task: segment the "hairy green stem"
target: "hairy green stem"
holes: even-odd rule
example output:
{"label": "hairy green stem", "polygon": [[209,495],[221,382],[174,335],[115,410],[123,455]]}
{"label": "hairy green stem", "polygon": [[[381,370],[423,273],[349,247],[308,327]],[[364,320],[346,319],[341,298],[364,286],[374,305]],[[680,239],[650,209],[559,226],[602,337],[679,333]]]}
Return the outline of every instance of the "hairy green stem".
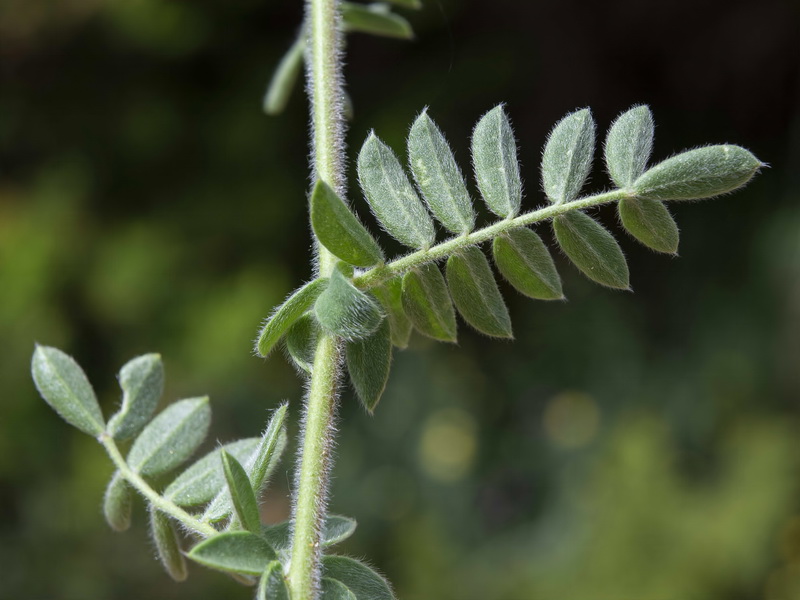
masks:
{"label": "hairy green stem", "polygon": [[219,533],[215,528],[199,520],[172,502],[166,499],[157,492],[137,473],[131,469],[122,455],[113,438],[109,435],[104,433],[98,439],[105,448],[109,456],[123,477],[154,506],[162,512],[173,517],[198,534],[204,537],[208,537]]}
{"label": "hairy green stem", "polygon": [[461,249],[488,241],[512,229],[531,225],[574,210],[588,208],[632,197],[632,193],[626,190],[618,189],[575,200],[571,202],[551,205],[523,214],[511,219],[506,219],[468,234],[451,238],[429,248],[417,251],[385,264],[368,270],[354,279],[354,284],[363,290],[373,288],[388,280],[421,265],[447,257]]}

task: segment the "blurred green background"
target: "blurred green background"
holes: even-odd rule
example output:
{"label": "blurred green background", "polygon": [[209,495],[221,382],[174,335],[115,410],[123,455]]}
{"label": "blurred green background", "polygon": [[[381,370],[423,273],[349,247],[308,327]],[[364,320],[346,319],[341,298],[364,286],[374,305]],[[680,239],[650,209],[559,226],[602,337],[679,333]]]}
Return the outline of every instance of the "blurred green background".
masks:
{"label": "blurred green background", "polygon": [[[800,5],[793,0],[729,1],[715,0],[560,2],[426,0],[423,11],[405,12],[418,34],[414,43],[350,36],[346,74],[356,111],[348,137],[351,158],[371,127],[401,153],[407,127],[426,104],[449,138],[466,172],[470,129],[483,112],[504,101],[516,129],[530,207],[542,202],[536,169],[545,135],[556,120],[576,107],[591,106],[602,131],[618,113],[636,103],[650,103],[657,122],[655,159],[704,143],[738,142],[772,165],[741,193],[705,203],[672,205],[682,230],[681,259],[653,255],[620,231],[612,208],[598,214],[617,231],[630,262],[634,294],[613,292],[588,283],[559,255],[568,303],[534,303],[503,287],[515,325],[515,343],[487,340],[462,327],[458,348],[415,338],[408,350],[397,353],[389,387],[373,419],[344,392],[331,509],[358,518],[359,529],[343,551],[368,558],[393,581],[402,600],[623,600],[796,600],[800,594]],[[278,402],[288,398],[295,431],[303,385],[282,358],[254,359],[250,347],[261,319],[311,272],[305,195],[308,182],[306,101],[298,91],[285,115],[267,119],[259,106],[271,70],[291,42],[302,15],[301,0],[0,0],[0,341],[0,599],[248,598],[253,594],[225,577],[194,567],[187,583],[175,584],[158,568],[139,507],[131,532],[112,534],[99,515],[101,497],[111,468],[97,444],[60,422],[33,390],[28,368],[34,341],[62,347],[83,364],[109,413],[119,399],[114,374],[129,357],[154,350],[165,356],[168,399],[210,393],[214,411],[213,441],[255,435]],[[263,516],[270,521],[286,518],[292,457],[288,455],[268,494]],[[367,208],[353,181],[351,200],[364,217]],[[608,186],[599,162],[590,189]]]}

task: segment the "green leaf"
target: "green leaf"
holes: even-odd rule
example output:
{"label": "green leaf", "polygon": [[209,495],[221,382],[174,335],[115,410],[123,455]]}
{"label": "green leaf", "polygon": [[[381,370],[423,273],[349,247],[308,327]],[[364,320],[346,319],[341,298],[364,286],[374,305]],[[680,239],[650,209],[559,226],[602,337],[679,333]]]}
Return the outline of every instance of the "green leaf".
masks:
{"label": "green leaf", "polygon": [[103,433],[105,426],[104,420],[93,389],[84,372],[74,359],[57,348],[42,346],[37,344],[32,359],[32,375],[37,389],[44,400],[68,423],[89,435],[98,436]]}
{"label": "green leaf", "polygon": [[388,581],[370,567],[359,561],[349,557],[333,555],[328,555],[322,557],[322,578],[329,578],[341,582],[354,594],[357,600],[396,600]]}
{"label": "green leaf", "polygon": [[679,231],[676,223],[666,207],[661,201],[642,198],[624,198],[618,205],[619,214],[624,227],[632,236],[645,245],[656,251],[671,254],[676,254],[678,248],[679,238]]}
{"label": "green leaf", "polygon": [[364,5],[347,2],[340,2],[344,31],[349,32],[360,32],[378,36],[402,39],[413,39],[413,31],[408,21],[404,18],[387,10],[383,4]]}
{"label": "green leaf", "polygon": [[489,336],[509,338],[513,338],[509,313],[501,295],[487,259],[482,251],[473,245],[448,258],[446,269],[447,281],[452,299],[460,314],[472,327]]}
{"label": "green leaf", "polygon": [[402,302],[407,316],[416,329],[425,335],[438,340],[449,342],[457,342],[457,328],[454,308],[444,278],[436,264],[429,263],[410,271],[404,275],[402,285]]}
{"label": "green leaf", "polygon": [[123,366],[118,376],[119,382],[123,392],[122,404],[118,412],[110,418],[108,425],[108,432],[117,440],[129,439],[138,433],[147,423],[153,415],[164,388],[164,369],[160,354],[148,354],[133,359]]}
{"label": "green leaf", "polygon": [[130,526],[131,521],[132,495],[131,489],[128,483],[117,470],[113,475],[106,489],[104,497],[103,506],[104,515],[109,526],[115,531],[126,531]]}
{"label": "green leaf", "polygon": [[287,585],[287,581],[281,563],[276,560],[268,563],[261,576],[256,596],[257,600],[290,600],[290,593]]}
{"label": "green leaf", "polygon": [[220,456],[229,492],[231,496],[236,518],[248,531],[259,534],[261,527],[258,504],[247,474],[239,462],[223,450]]}
{"label": "green leaf", "polygon": [[666,160],[649,169],[634,182],[632,190],[636,196],[656,200],[687,200],[708,198],[733,191],[745,184],[765,165],[746,149],[733,145],[716,145],[699,148],[681,153]]}
{"label": "green leaf", "polygon": [[[355,520],[341,515],[329,514],[326,518],[322,534],[321,547],[326,548],[343,541],[351,536],[355,531],[357,524]],[[291,524],[288,520],[277,524],[262,526],[262,535],[272,547],[278,550],[288,549],[291,545]]]}
{"label": "green leaf", "polygon": [[556,204],[572,201],[577,197],[590,171],[595,146],[595,124],[589,109],[583,109],[569,114],[556,124],[549,136],[543,154],[541,169],[544,191],[550,201]]}
{"label": "green leaf", "polygon": [[386,231],[396,239],[407,246],[420,249],[426,249],[434,243],[435,233],[432,219],[419,199],[394,153],[372,131],[361,149],[357,161],[357,172],[362,189],[373,213]]}
{"label": "green leaf", "polygon": [[494,260],[501,274],[521,293],[532,298],[547,300],[564,299],[561,280],[549,251],[537,234],[525,227],[510,230],[494,239],[492,248]]}
{"label": "green leaf", "polygon": [[402,302],[402,277],[396,277],[383,283],[382,285],[371,290],[374,295],[382,305],[387,315],[390,324],[391,338],[393,344],[402,349],[407,348],[412,328],[411,323],[405,313]]}
{"label": "green leaf", "polygon": [[286,335],[285,340],[286,349],[292,361],[297,368],[305,373],[310,375],[312,371],[318,336],[318,332],[319,328],[315,319],[309,314],[303,316],[294,323]]}
{"label": "green leaf", "polygon": [[150,532],[156,548],[158,556],[166,572],[176,581],[184,581],[188,575],[186,564],[180,546],[174,524],[168,516],[151,505],[150,510]]}
{"label": "green leaf", "polygon": [[[262,493],[271,475],[279,462],[287,442],[284,423],[289,404],[283,404],[275,410],[257,447],[244,463],[244,468],[249,478],[252,489],[257,491],[256,498]],[[223,488],[209,505],[201,518],[204,522],[216,522],[224,519],[232,512],[233,508],[229,491]]]}
{"label": "green leaf", "polygon": [[334,579],[327,578],[323,578],[321,582],[321,600],[357,600],[355,594],[341,582]]}
{"label": "green leaf", "polygon": [[421,0],[388,0],[389,3],[406,8],[413,9],[418,9],[422,7],[422,4]]}
{"label": "green leaf", "polygon": [[168,486],[163,494],[166,499],[180,506],[198,506],[211,500],[225,487],[225,477],[220,457],[222,449],[241,462],[250,457],[259,443],[259,438],[245,438],[215,449],[189,467]]}
{"label": "green leaf", "polygon": [[384,320],[375,333],[365,339],[347,343],[346,349],[346,362],[351,381],[358,397],[365,409],[372,414],[385,389],[388,380],[392,355],[392,346],[389,320]]}
{"label": "green leaf", "polygon": [[261,537],[247,531],[221,533],[205,540],[194,546],[187,556],[191,559],[207,567],[223,571],[247,575],[261,575],[270,561],[277,560],[275,550]]}
{"label": "green leaf", "polygon": [[516,144],[511,126],[501,104],[483,115],[474,130],[472,140],[472,156],[476,179],[482,196],[490,210],[500,217],[511,218],[517,214],[521,204],[522,188]]}
{"label": "green leaf", "polygon": [[318,180],[311,194],[310,207],[310,217],[313,230],[322,245],[341,260],[359,267],[370,267],[384,261],[383,252],[374,239],[345,203],[328,184],[321,180]]}
{"label": "green leaf", "polygon": [[175,403],[165,409],[152,421],[144,429],[134,442],[127,457],[127,461],[130,467],[139,474],[147,476],[156,476],[172,470],[190,457],[205,438],[210,423],[211,413],[208,396],[183,400]]}
{"label": "green leaf", "polygon": [[315,315],[319,324],[330,333],[349,341],[361,339],[369,336],[377,329],[384,317],[379,305],[375,299],[358,289],[345,276],[337,267],[331,274],[330,283],[326,290],[319,296],[314,306]]}
{"label": "green leaf", "polygon": [[654,122],[650,109],[646,106],[640,104],[623,113],[614,121],[607,135],[605,146],[605,159],[608,171],[613,182],[620,188],[628,188],[644,171],[651,154],[654,134]]}
{"label": "green leaf", "polygon": [[605,286],[622,289],[629,289],[629,272],[625,258],[618,244],[610,232],[592,218],[580,211],[573,211],[554,218],[553,225],[556,237],[561,247],[570,259],[587,277]]}
{"label": "green leaf", "polygon": [[446,228],[455,234],[467,234],[474,228],[475,220],[474,210],[461,173],[456,163],[451,150],[441,131],[427,113],[427,108],[415,121],[409,133],[408,142],[409,162],[415,180],[429,209]]}
{"label": "green leaf", "polygon": [[303,286],[291,294],[283,304],[277,308],[264,324],[259,334],[255,350],[259,356],[266,357],[295,321],[312,308],[319,295],[326,289],[329,281],[325,278],[317,278]]}
{"label": "green leaf", "polygon": [[305,46],[305,36],[301,34],[292,45],[281,60],[272,77],[263,100],[263,109],[267,115],[274,116],[283,112],[293,91],[296,87],[303,66]]}

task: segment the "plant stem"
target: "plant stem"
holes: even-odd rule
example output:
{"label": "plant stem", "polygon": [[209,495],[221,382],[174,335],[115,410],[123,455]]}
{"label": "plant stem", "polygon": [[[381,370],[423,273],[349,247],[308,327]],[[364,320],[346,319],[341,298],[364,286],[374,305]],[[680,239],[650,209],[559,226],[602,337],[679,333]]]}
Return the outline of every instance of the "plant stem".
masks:
{"label": "plant stem", "polygon": [[[340,340],[323,333],[318,340],[309,388],[304,408],[300,453],[293,503],[293,524],[291,557],[288,580],[292,600],[314,600],[318,595],[322,553],[320,538],[326,515],[329,474],[332,465],[334,423],[342,353]],[[308,90],[311,102],[313,163],[313,179],[325,181],[343,197],[345,193],[344,160],[344,131],[341,47],[338,0],[306,0],[306,22],[308,26]],[[317,242],[316,268],[319,276],[329,276],[338,260]]]}
{"label": "plant stem", "polygon": [[137,473],[131,469],[122,455],[112,437],[104,433],[98,438],[122,476],[154,506],[161,511],[173,517],[198,534],[204,537],[208,537],[219,533],[215,528],[197,519],[172,502],[166,499],[159,494]]}
{"label": "plant stem", "polygon": [[629,191],[618,189],[575,200],[567,203],[550,205],[512,218],[503,220],[468,234],[451,238],[429,248],[414,252],[386,264],[375,267],[354,278],[353,283],[363,291],[377,286],[385,281],[421,265],[447,257],[461,249],[488,241],[512,229],[530,225],[575,210],[593,207],[633,196]]}

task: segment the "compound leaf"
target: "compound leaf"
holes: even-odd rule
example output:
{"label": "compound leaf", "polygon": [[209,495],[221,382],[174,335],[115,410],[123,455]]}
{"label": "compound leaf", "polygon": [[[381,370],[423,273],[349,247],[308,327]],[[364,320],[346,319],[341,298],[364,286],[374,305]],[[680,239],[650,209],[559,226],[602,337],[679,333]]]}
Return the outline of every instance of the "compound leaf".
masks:
{"label": "compound leaf", "polygon": [[300,34],[279,63],[268,86],[263,102],[263,109],[267,115],[274,116],[283,112],[293,91],[296,87],[303,66],[305,46],[305,37]]}
{"label": "compound leaf", "polygon": [[259,534],[261,527],[258,504],[247,474],[239,462],[229,454],[223,450],[220,454],[221,461],[237,522],[243,525],[246,530]]}
{"label": "compound leaf", "polygon": [[413,31],[408,21],[401,16],[391,12],[381,4],[362,5],[349,2],[340,2],[344,29],[347,32],[359,32],[384,37],[403,39],[413,39]]}
{"label": "compound leaf", "polygon": [[[321,545],[326,548],[343,541],[351,536],[355,531],[357,524],[355,520],[351,518],[339,515],[331,514],[326,516],[325,524],[323,528]],[[275,524],[262,526],[262,535],[274,549],[288,549],[291,544],[291,523],[287,521]]]}
{"label": "compound leaf", "polygon": [[164,369],[160,354],[147,354],[133,359],[124,365],[119,372],[118,379],[123,392],[122,405],[116,414],[111,417],[108,424],[108,431],[116,440],[125,440],[137,434],[151,418],[162,395],[164,386]]}
{"label": "compound leaf", "polygon": [[595,142],[595,124],[589,109],[582,109],[567,115],[556,124],[549,136],[544,149],[541,167],[544,191],[550,201],[556,204],[572,201],[577,197],[590,172]]}
{"label": "compound leaf", "polygon": [[559,244],[570,259],[587,277],[605,286],[622,289],[629,289],[629,273],[626,261],[621,249],[611,233],[596,221],[581,211],[573,211],[553,218],[553,227]]}
{"label": "compound leaf", "polygon": [[564,299],[561,280],[549,251],[537,234],[528,228],[517,228],[509,231],[494,239],[492,248],[494,260],[501,274],[521,293],[532,298],[547,300]]}
{"label": "compound leaf", "polygon": [[188,575],[186,564],[180,546],[174,524],[168,516],[151,505],[150,510],[150,532],[156,548],[158,556],[166,572],[176,581],[184,581]]}
{"label": "compound leaf", "polygon": [[196,562],[213,569],[240,574],[257,576],[263,573],[268,563],[277,559],[275,551],[262,537],[247,531],[237,531],[235,532],[226,532],[210,537],[193,547],[187,556]]}
{"label": "compound leaf", "polygon": [[371,235],[352,212],[347,205],[326,182],[319,179],[312,190],[310,202],[310,218],[313,230],[321,244],[337,257],[346,262],[359,267],[369,267],[384,261],[383,252]]}
{"label": "compound leaf", "polygon": [[393,344],[399,348],[403,349],[408,346],[412,325],[405,312],[402,302],[402,277],[396,277],[385,282],[380,286],[373,289],[372,292],[382,305],[387,315],[390,324],[391,338]]}
{"label": "compound leaf", "polygon": [[328,287],[328,278],[317,278],[293,292],[282,305],[277,308],[264,324],[259,334],[255,350],[259,356],[266,357],[294,322],[312,308],[319,295]]}
{"label": "compound leaf", "polygon": [[364,144],[357,158],[357,170],[360,183],[372,211],[386,231],[396,239],[407,246],[420,249],[426,249],[431,246],[435,238],[435,232],[432,220],[413,188],[394,153],[372,131]]}
{"label": "compound leaf", "polygon": [[635,238],[643,244],[658,252],[673,254],[677,252],[679,240],[679,231],[676,223],[663,202],[645,198],[625,198],[619,202],[618,209],[621,220],[626,230]]}
{"label": "compound leaf", "polygon": [[205,438],[210,423],[211,413],[208,396],[183,400],[175,403],[165,409],[152,421],[144,429],[134,442],[128,454],[127,461],[130,467],[139,474],[147,476],[155,476],[168,472],[189,458]]}
{"label": "compound leaf", "polygon": [[285,340],[286,349],[292,361],[299,370],[307,374],[311,374],[313,366],[314,356],[316,349],[319,327],[316,321],[310,314],[306,314],[296,321],[291,327],[286,335]]}
{"label": "compound leaf", "polygon": [[501,295],[488,262],[483,252],[475,246],[470,246],[451,256],[447,261],[446,274],[452,300],[461,315],[472,327],[489,336],[513,338],[509,313]]}
{"label": "compound leaf", "polygon": [[402,302],[407,316],[416,329],[426,336],[442,341],[455,342],[457,338],[457,327],[454,308],[443,276],[437,265],[429,263],[412,270],[404,275],[402,285]]}
{"label": "compound leaf", "polygon": [[490,210],[499,217],[510,218],[517,214],[521,205],[522,189],[516,145],[511,125],[501,104],[483,115],[474,129],[472,139],[472,159],[477,183],[482,196]]}
{"label": "compound leaf", "polygon": [[256,600],[290,600],[290,594],[281,563],[276,560],[268,563],[261,576],[258,586]]}
{"label": "compound leaf", "polygon": [[125,531],[130,527],[131,519],[132,499],[132,492],[129,484],[121,475],[119,471],[116,471],[109,482],[105,492],[103,504],[103,510],[105,518],[110,527],[115,531]]}
{"label": "compound leaf", "polygon": [[32,375],[37,389],[44,400],[69,424],[92,436],[99,436],[105,430],[105,423],[95,393],[84,372],[73,358],[57,348],[37,345],[32,358]]}
{"label": "compound leaf", "polygon": [[330,283],[326,290],[319,296],[314,306],[315,315],[319,324],[330,333],[349,341],[362,339],[370,335],[377,329],[384,317],[379,304],[375,299],[358,289],[345,277],[340,268],[335,268],[331,275]]}
{"label": "compound leaf", "polygon": [[461,173],[455,161],[452,151],[440,130],[424,110],[413,124],[408,137],[409,162],[413,176],[430,210],[447,229],[456,234],[465,234],[473,229],[475,222],[474,210]]}
{"label": "compound leaf", "polygon": [[365,564],[350,557],[334,555],[328,555],[322,557],[322,578],[329,578],[340,582],[354,594],[357,600],[396,600],[388,582],[381,575]]}
{"label": "compound leaf", "polygon": [[372,414],[386,386],[389,376],[392,353],[392,346],[389,320],[385,319],[373,334],[364,339],[348,343],[346,347],[346,360],[349,375],[357,396],[366,410]]}
{"label": "compound leaf", "polygon": [[644,172],[651,154],[654,134],[654,123],[651,111],[647,106],[641,105],[634,107],[618,116],[609,130],[605,145],[605,158],[607,169],[612,180],[619,188],[628,188]]}

